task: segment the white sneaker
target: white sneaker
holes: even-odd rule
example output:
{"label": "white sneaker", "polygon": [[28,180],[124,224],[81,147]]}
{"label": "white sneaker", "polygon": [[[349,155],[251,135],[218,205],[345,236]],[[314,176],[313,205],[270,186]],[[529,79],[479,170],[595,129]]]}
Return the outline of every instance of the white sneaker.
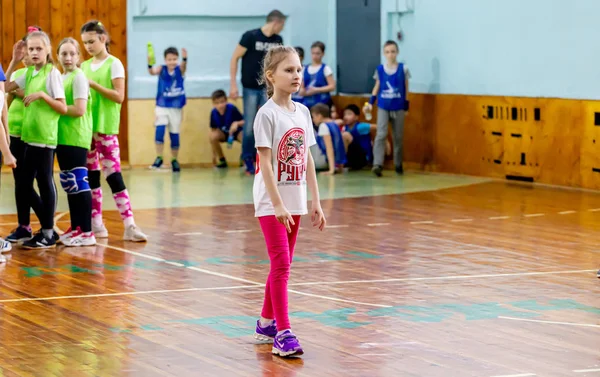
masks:
{"label": "white sneaker", "polygon": [[125,229],[123,238],[125,241],[140,242],[146,242],[147,240],[147,235],[146,235],[142,232],[140,228],[139,228],[135,224],[131,225]]}
{"label": "white sneaker", "polygon": [[0,252],[2,253],[7,252],[12,250],[12,246],[10,242],[0,238]]}
{"label": "white sneaker", "polygon": [[108,231],[103,222],[100,226],[94,226],[96,225],[92,224],[92,232],[95,236],[95,238],[108,238]]}
{"label": "white sneaker", "polygon": [[75,234],[77,233],[77,230],[72,230],[70,226],[67,231],[60,236],[58,242],[56,243],[63,243],[70,238]]}
{"label": "white sneaker", "polygon": [[63,244],[68,247],[92,246],[96,245],[96,239],[93,233],[88,233],[86,234],[80,231],[73,233],[72,237],[63,241]]}

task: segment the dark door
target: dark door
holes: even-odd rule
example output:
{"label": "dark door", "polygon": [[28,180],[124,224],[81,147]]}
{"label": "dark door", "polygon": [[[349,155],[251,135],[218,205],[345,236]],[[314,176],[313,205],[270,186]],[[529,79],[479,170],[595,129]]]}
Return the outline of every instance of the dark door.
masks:
{"label": "dark door", "polygon": [[337,0],[337,93],[356,94],[362,94],[371,92],[374,81],[372,77],[376,68],[380,64],[381,50],[381,0]]}

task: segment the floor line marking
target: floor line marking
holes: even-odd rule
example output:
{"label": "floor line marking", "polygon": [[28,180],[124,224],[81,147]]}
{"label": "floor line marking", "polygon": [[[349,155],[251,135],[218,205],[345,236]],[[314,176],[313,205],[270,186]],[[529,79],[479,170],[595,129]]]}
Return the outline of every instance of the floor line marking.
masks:
{"label": "floor line marking", "polygon": [[539,323],[550,324],[565,325],[569,326],[588,327],[600,328],[600,325],[592,324],[586,324],[576,323],[564,322],[552,321],[538,320],[519,318],[509,317],[499,316],[498,318],[502,319],[519,321],[530,322]]}
{"label": "floor line marking", "polygon": [[503,274],[468,275],[446,276],[421,277],[407,278],[394,278],[386,279],[364,280],[333,281],[293,283],[289,283],[288,286],[300,286],[323,285],[352,284],[377,283],[395,282],[416,281],[447,280],[480,279],[479,278],[507,277],[524,276],[553,275],[554,274],[571,274],[595,272],[598,270],[574,270],[570,271],[558,271],[536,272],[509,273]]}
{"label": "floor line marking", "polygon": [[263,287],[259,285],[241,285],[239,286],[211,287],[197,288],[187,288],[167,290],[136,291],[128,292],[121,292],[98,294],[63,296],[58,296],[34,298],[1,299],[0,303],[22,302],[33,301],[45,301],[67,299],[93,298],[126,296],[133,295],[158,294],[165,293],[190,292],[199,291],[228,290],[259,288]]}
{"label": "floor line marking", "polygon": [[563,215],[576,213],[576,211],[572,210],[568,210],[566,211],[558,212],[559,215]]}
{"label": "floor line marking", "polygon": [[[265,287],[264,283],[254,281],[208,270],[193,266],[185,266],[181,267],[214,276],[222,277],[223,278],[250,284],[260,287]],[[319,298],[332,301],[349,303],[367,306],[380,307],[388,308],[393,306],[385,305],[368,303],[343,299],[327,296],[319,295],[303,292],[292,290],[288,290],[288,292],[311,297]],[[165,259],[134,251],[123,248],[101,243],[97,244],[107,248],[138,256],[140,257],[162,262],[169,263]]]}
{"label": "floor line marking", "polygon": [[510,216],[496,216],[492,217],[489,217],[489,220],[495,220],[510,219]]}
{"label": "floor line marking", "polygon": [[577,373],[581,373],[596,372],[600,372],[600,369],[584,369],[580,370],[573,370],[573,372]]}
{"label": "floor line marking", "polygon": [[537,213],[533,214],[526,214],[523,216],[527,218],[538,217],[545,216],[545,214],[543,213]]}
{"label": "floor line marking", "polygon": [[172,235],[177,236],[188,236],[197,235],[201,235],[204,233],[200,232],[191,232],[189,233],[176,233]]}
{"label": "floor line marking", "polygon": [[326,225],[327,230],[328,229],[343,228],[347,228],[350,226],[348,225]]}
{"label": "floor line marking", "polygon": [[470,218],[466,218],[464,219],[452,219],[451,222],[470,222],[474,220]]}
{"label": "floor line marking", "polygon": [[525,377],[536,376],[536,374],[532,373],[525,373],[523,374],[519,374],[507,375],[491,376],[494,377]]}
{"label": "floor line marking", "polygon": [[414,222],[410,222],[410,224],[416,225],[421,224],[434,224],[434,221],[412,221]]}
{"label": "floor line marking", "polygon": [[242,229],[238,230],[228,230],[223,233],[246,233],[251,232],[251,230],[245,229]]}
{"label": "floor line marking", "polygon": [[387,226],[391,224],[389,223],[370,223],[366,225],[370,227],[383,226]]}

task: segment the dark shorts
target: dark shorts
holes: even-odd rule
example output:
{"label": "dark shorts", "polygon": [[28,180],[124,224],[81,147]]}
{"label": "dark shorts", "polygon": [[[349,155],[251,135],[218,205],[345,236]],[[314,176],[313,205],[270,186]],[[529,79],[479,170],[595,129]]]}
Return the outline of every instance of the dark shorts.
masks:
{"label": "dark shorts", "polygon": [[360,170],[368,165],[368,158],[367,153],[363,149],[358,142],[353,142],[348,146],[347,157],[347,166],[352,170]]}
{"label": "dark shorts", "polygon": [[[221,136],[220,141],[222,142],[226,142],[228,138],[229,134],[225,132],[221,129],[217,129],[219,132],[220,130]],[[243,126],[242,128],[238,128],[233,134],[234,140],[237,141],[238,141],[238,136],[241,134],[243,134]]]}

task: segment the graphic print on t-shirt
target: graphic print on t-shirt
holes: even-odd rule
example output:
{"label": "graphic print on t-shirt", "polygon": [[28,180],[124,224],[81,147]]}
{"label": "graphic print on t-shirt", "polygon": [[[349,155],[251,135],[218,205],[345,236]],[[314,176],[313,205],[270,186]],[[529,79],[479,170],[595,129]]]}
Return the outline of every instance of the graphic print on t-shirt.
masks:
{"label": "graphic print on t-shirt", "polygon": [[280,140],[277,150],[277,164],[276,177],[279,185],[295,184],[300,185],[306,171],[306,155],[305,134],[302,128],[295,127],[287,131]]}

